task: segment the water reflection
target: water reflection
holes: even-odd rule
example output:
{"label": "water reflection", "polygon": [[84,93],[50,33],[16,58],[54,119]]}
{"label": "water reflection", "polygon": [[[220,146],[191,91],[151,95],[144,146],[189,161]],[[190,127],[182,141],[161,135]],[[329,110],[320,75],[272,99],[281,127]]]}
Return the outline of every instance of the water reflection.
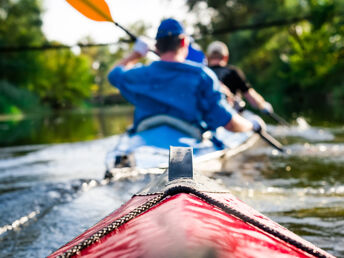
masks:
{"label": "water reflection", "polygon": [[97,139],[124,132],[127,127],[131,124],[132,118],[132,112],[133,108],[128,106],[119,106],[106,109],[95,109],[87,111],[69,111],[52,114],[48,116],[29,116],[22,120],[13,120],[0,122],[0,146],[5,146],[55,143],[68,142],[73,142]]}

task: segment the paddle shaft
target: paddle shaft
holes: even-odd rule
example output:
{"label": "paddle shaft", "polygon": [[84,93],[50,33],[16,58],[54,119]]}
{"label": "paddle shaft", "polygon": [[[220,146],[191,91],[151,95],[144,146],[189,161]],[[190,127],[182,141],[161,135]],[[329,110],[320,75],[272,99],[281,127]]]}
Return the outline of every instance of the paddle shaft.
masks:
{"label": "paddle shaft", "polygon": [[[113,22],[117,27],[121,29],[130,37],[130,41],[135,42],[137,40],[137,36],[136,36],[129,31],[125,28],[116,22],[114,20]],[[159,57],[159,55],[155,50],[149,49],[149,51],[153,53],[157,56]]]}
{"label": "paddle shaft", "polygon": [[279,151],[283,153],[285,151],[282,144],[279,142],[265,131],[261,130],[262,131],[257,132],[263,140],[269,144],[269,145],[273,147]]}
{"label": "paddle shaft", "polygon": [[130,37],[131,41],[135,42],[137,40],[137,36],[136,36],[129,31],[121,25],[118,23],[114,21],[113,22],[115,25],[116,26],[123,30],[126,34]]}
{"label": "paddle shaft", "polygon": [[275,113],[273,111],[272,113],[268,113],[269,116],[278,123],[285,126],[290,126],[290,124],[282,118]]}

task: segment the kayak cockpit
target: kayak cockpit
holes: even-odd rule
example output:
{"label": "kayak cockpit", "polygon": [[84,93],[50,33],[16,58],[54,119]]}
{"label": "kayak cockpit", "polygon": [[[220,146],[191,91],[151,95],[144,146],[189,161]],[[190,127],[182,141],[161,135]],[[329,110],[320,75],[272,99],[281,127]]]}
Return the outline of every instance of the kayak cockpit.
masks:
{"label": "kayak cockpit", "polygon": [[233,133],[228,131],[221,127],[213,132],[208,131],[202,134],[200,129],[190,124],[175,118],[163,115],[148,118],[140,123],[134,132],[131,131],[120,136],[117,143],[112,151],[108,152],[106,159],[107,178],[113,177],[117,172],[119,168],[147,169],[156,168],[168,168],[169,146],[188,147],[193,147],[193,154],[197,164],[212,161],[211,170],[216,171],[222,168],[222,157],[228,158],[249,148],[260,138],[252,132],[238,133]]}

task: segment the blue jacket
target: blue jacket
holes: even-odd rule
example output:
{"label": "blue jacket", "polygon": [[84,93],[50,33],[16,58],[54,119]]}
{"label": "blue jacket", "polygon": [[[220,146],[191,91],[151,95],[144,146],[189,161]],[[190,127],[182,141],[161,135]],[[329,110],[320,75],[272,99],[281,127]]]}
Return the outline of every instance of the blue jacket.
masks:
{"label": "blue jacket", "polygon": [[235,111],[229,106],[223,95],[219,90],[220,86],[215,74],[209,69],[202,65],[191,62],[180,63],[174,62],[156,61],[147,66],[139,66],[129,70],[124,69],[122,66],[117,66],[109,73],[108,78],[111,84],[118,88],[123,96],[136,107],[134,118],[134,126],[143,119],[158,114],[165,114],[173,116],[194,124],[199,125],[205,122],[209,129],[216,129],[217,127],[226,125],[231,119],[232,115]]}

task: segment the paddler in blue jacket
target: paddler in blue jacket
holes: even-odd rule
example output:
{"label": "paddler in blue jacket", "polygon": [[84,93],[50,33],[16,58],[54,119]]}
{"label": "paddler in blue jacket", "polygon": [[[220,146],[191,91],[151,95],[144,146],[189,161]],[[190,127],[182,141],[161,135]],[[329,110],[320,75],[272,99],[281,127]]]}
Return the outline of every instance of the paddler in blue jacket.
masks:
{"label": "paddler in blue jacket", "polygon": [[219,127],[222,126],[231,131],[238,132],[254,130],[260,130],[260,124],[256,121],[250,121],[237,114],[235,110],[227,103],[223,94],[219,91],[220,84],[215,74],[208,68],[201,64],[185,60],[188,54],[189,38],[186,34],[182,25],[177,21],[173,19],[166,19],[161,22],[156,35],[156,49],[160,57],[160,61],[154,61],[149,66],[136,65],[142,57],[145,57],[149,49],[148,44],[139,38],[134,45],[133,51],[125,58],[118,63],[108,75],[109,81],[120,90],[121,94],[131,103],[136,106],[134,117],[134,128],[144,119],[156,115],[164,114],[178,118],[195,125],[199,126],[205,123],[208,130],[214,130]]}

